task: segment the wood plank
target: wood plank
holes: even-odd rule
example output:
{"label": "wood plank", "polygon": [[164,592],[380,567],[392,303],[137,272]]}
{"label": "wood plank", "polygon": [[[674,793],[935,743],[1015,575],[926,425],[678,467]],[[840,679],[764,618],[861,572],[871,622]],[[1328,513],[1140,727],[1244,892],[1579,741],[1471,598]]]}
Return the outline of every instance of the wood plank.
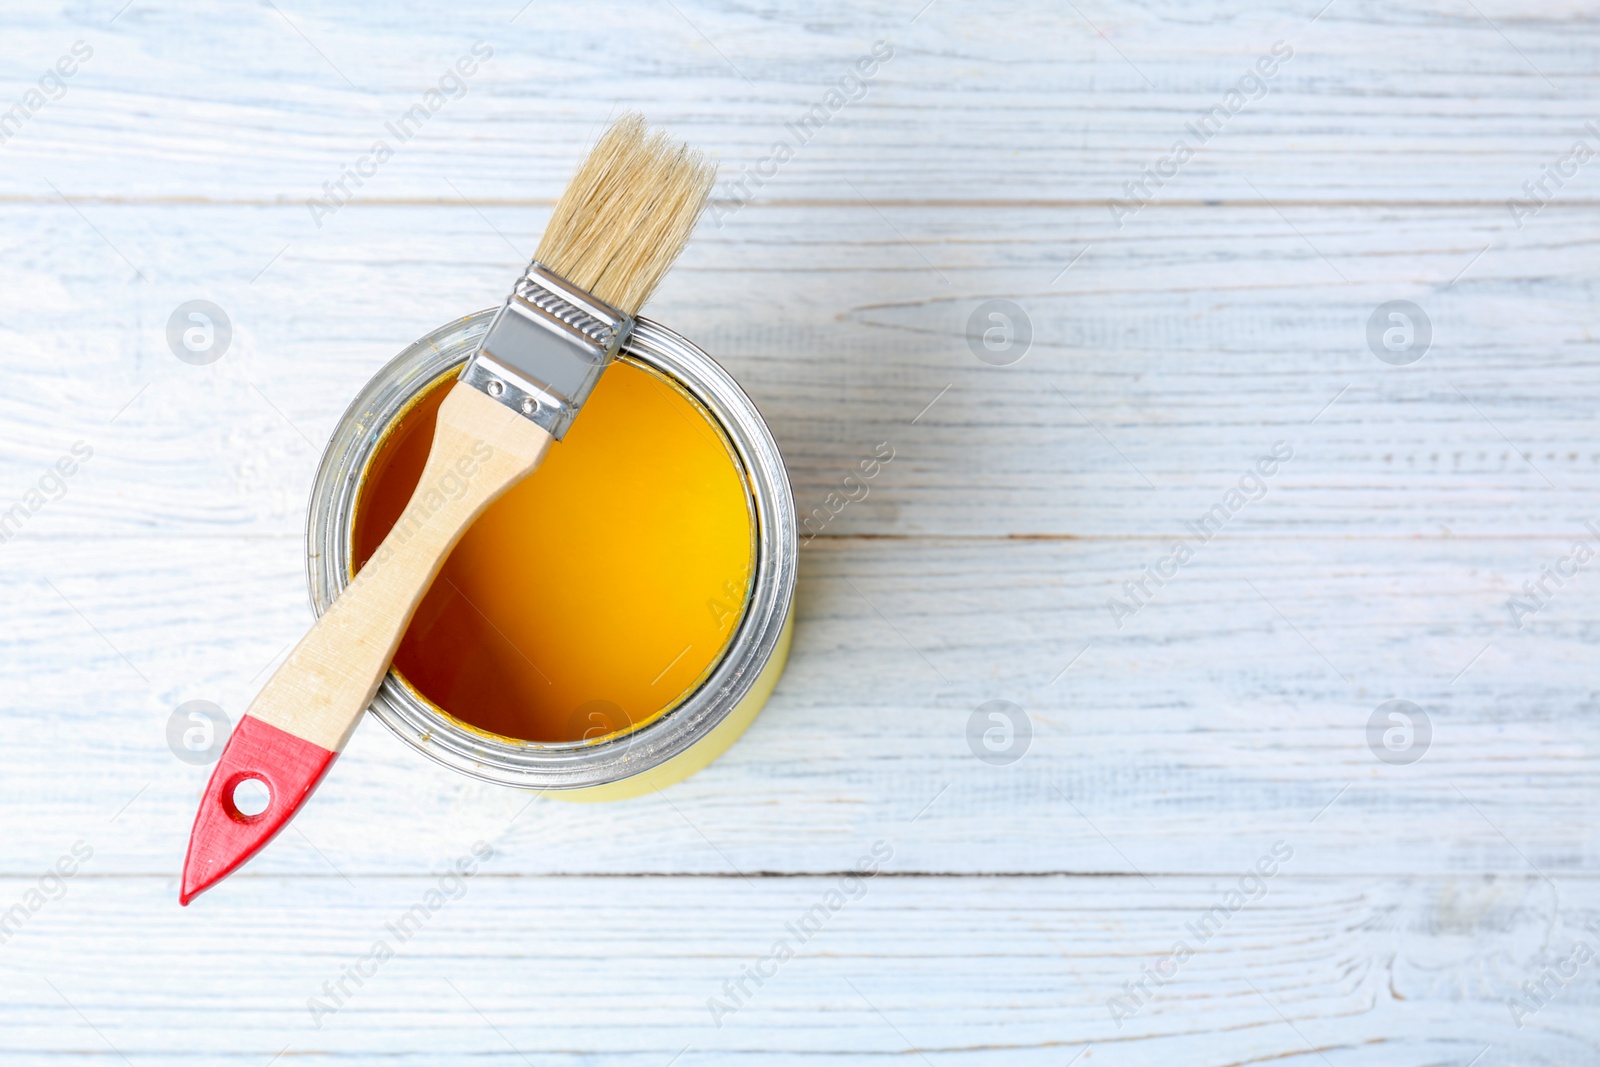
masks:
{"label": "wood plank", "polygon": [[[1159,194],[1184,201],[1272,198],[1478,201],[1490,217],[1569,148],[1595,114],[1600,31],[1581,5],[1451,4],[1291,3],[1213,9],[1178,3],[1048,8],[1013,1],[970,11],[951,4],[832,3],[800,11],[688,0],[673,7],[636,0],[606,9],[543,7],[514,16],[516,4],[478,3],[396,13],[353,3],[226,9],[198,18],[158,2],[139,0],[114,20],[66,10],[19,13],[11,27],[13,102],[78,39],[95,50],[59,100],[44,105],[9,144],[0,194],[34,200],[52,199],[46,178],[76,196],[286,201],[298,209],[384,138],[396,152],[359,190],[363,198],[455,202],[448,178],[475,198],[553,199],[583,143],[611,111],[638,106],[718,153],[732,175],[757,165],[878,39],[896,49],[859,102],[841,107],[760,192],[764,198],[855,202],[858,191],[872,200],[1091,200],[1102,206],[1185,137],[1199,152]],[[480,39],[495,53],[408,141],[386,131]],[[1205,143],[1185,128],[1221,104],[1278,40],[1295,52],[1257,94]],[[1594,200],[1593,177],[1585,172],[1566,192]]]}
{"label": "wood plank", "polygon": [[[929,1062],[939,1064],[1185,1064],[1220,1067],[1266,1062],[1347,1065],[1590,1063],[1599,1053],[1592,1020],[1599,1006],[1592,959],[1519,1030],[1506,1001],[1570,955],[1600,912],[1594,880],[1563,881],[1559,901],[1541,879],[1459,876],[1403,880],[1299,877],[1292,859],[1224,921],[1218,914],[1243,872],[1218,879],[924,878],[820,879],[504,878],[486,861],[480,875],[441,892],[461,895],[411,923],[404,943],[389,930],[439,886],[438,870],[409,878],[337,880],[242,877],[183,912],[156,880],[77,876],[7,944],[0,982],[0,1047],[9,1063],[33,1065],[63,1055],[136,1065],[295,1062],[636,1064]],[[707,1004],[789,937],[797,952],[737,1006],[717,1027]],[[368,974],[317,1028],[307,1005],[384,939],[397,954],[361,964]],[[1107,1004],[1157,966],[1173,976],[1119,1026]],[[30,881],[0,881],[0,901],[27,892]],[[786,929],[811,914],[814,932],[803,944]],[[1180,939],[1195,951],[1180,967],[1166,961]],[[440,869],[469,848],[464,838],[437,860]],[[1274,844],[1250,841],[1251,861]]]}
{"label": "wood plank", "polygon": [[[1226,535],[1216,538],[1120,628],[1105,602],[1169,551],[1162,541],[821,540],[802,555],[798,625],[789,669],[763,716],[722,760],[666,795],[607,805],[574,805],[473,782],[435,766],[368,721],[293,830],[256,861],[261,873],[402,873],[461,833],[517,819],[503,868],[521,873],[806,873],[839,869],[863,836],[895,839],[901,870],[925,872],[1216,873],[1236,869],[1254,840],[1304,826],[1306,873],[1589,873],[1600,855],[1590,813],[1600,801],[1599,736],[1591,710],[1594,633],[1586,572],[1516,630],[1505,599],[1563,547],[1558,541],[1281,539]],[[13,577],[0,665],[13,723],[0,804],[12,817],[4,874],[45,863],[71,827],[130,805],[100,862],[108,872],[175,875],[206,768],[180,764],[166,746],[167,719],[184,700],[212,699],[237,720],[268,667],[309,622],[295,544],[284,541],[170,537],[17,541],[7,547]],[[1368,745],[1368,720],[1391,698],[1416,702],[1433,725],[1426,756],[1409,767],[1383,764]],[[1035,735],[1020,761],[1000,767],[976,759],[966,734],[976,709],[996,698],[1024,707]]]}
{"label": "wood plank", "polygon": [[[703,231],[650,310],[721,358],[763,408],[784,451],[802,510],[817,509],[879,441],[896,451],[871,493],[827,524],[831,534],[1171,536],[1214,503],[1275,440],[1292,444],[1297,454],[1245,521],[1260,534],[1336,536],[1567,536],[1580,531],[1600,482],[1600,455],[1590,418],[1600,385],[1589,323],[1597,209],[1552,210],[1512,239],[1471,212],[1334,207],[1301,213],[1292,225],[1270,211],[1199,207],[1150,219],[1149,237],[1098,245],[1053,288],[1050,281],[1093,234],[1091,210],[926,210],[901,217],[950,286],[868,208],[775,208],[740,218],[738,229]],[[413,337],[500,298],[543,220],[544,209],[362,209],[340,217],[338,231],[308,238],[291,208],[87,206],[86,216],[151,279],[143,283],[85,220],[66,208],[0,207],[17,249],[0,271],[14,298],[4,315],[11,386],[0,400],[0,471],[19,493],[78,438],[98,451],[79,485],[49,511],[55,533],[225,532],[228,536],[296,536],[321,445],[362,382]],[[1000,294],[1024,304],[1038,340],[1014,366],[986,366],[967,348],[966,322],[981,301]],[[188,366],[168,351],[166,321],[179,304],[202,296],[223,306],[234,326],[229,352],[213,366]],[[1433,322],[1432,349],[1413,366],[1389,366],[1369,350],[1365,323],[1382,302],[1419,301]]]}

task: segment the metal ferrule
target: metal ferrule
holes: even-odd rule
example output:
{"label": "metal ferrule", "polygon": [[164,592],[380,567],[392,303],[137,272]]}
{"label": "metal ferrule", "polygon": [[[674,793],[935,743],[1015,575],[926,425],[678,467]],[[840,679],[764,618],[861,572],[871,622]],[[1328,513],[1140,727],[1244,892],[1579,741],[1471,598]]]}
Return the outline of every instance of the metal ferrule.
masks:
{"label": "metal ferrule", "polygon": [[559,440],[564,436],[604,370],[630,335],[635,320],[533,261],[493,319],[479,349],[462,371],[459,379],[531,420]]}

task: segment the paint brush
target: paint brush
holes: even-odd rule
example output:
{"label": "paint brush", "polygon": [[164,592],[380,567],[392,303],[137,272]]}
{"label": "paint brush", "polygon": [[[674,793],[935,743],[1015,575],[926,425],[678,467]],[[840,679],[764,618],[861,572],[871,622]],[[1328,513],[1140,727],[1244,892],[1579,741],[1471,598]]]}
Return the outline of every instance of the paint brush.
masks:
{"label": "paint brush", "polygon": [[[699,153],[647,127],[641,116],[629,114],[609,127],[564,191],[533,258],[439,409],[431,451],[410,502],[381,545],[268,681],[236,726],[206,787],[192,830],[179,893],[184,905],[252,857],[287,824],[322,780],[379,687],[417,605],[460,537],[486,507],[539,466],[552,441],[561,440],[602,374],[628,336],[636,314],[681,251],[708,197],[716,170]],[[264,784],[268,797],[264,810],[244,812],[234,796],[242,783]]]}

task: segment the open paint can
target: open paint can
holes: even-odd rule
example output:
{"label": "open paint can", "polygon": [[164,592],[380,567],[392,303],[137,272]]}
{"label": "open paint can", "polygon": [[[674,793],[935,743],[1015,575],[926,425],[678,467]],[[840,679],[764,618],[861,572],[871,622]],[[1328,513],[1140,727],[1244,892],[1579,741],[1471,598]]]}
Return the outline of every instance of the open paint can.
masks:
{"label": "open paint can", "polygon": [[[757,716],[783,671],[792,633],[797,561],[797,519],[782,457],[760,413],[732,378],[698,347],[667,328],[642,317],[565,439],[553,445],[544,466],[485,510],[452,553],[418,609],[369,710],[402,739],[441,764],[483,780],[579,800],[621,799],[647,793],[700,771],[729,747]],[[322,615],[404,510],[431,442],[433,412],[490,324],[492,308],[443,327],[407,347],[369,382],[341,419],[316,472],[307,526],[308,578],[313,609]]]}

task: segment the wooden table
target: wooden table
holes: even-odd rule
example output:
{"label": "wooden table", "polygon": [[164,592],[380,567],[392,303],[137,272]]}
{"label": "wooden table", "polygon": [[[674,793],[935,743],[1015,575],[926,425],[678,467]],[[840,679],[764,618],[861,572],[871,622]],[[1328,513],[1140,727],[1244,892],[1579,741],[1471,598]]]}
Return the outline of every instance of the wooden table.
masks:
{"label": "wooden table", "polygon": [[[0,1058],[9,1064],[639,1064],[1571,1065],[1600,1063],[1597,641],[1600,362],[1596,349],[1600,27],[1584,4],[1174,3],[741,5],[695,0],[586,5],[167,4],[100,0],[5,16],[0,275],[0,514],[11,507],[0,656],[8,739],[0,755]],[[737,376],[768,417],[807,512],[885,442],[893,461],[802,550],[798,629],[788,672],[758,724],[712,769],[656,798],[594,807],[528,797],[439,770],[369,722],[301,819],[247,870],[185,911],[175,901],[180,858],[207,768],[176,759],[166,729],[180,703],[210,699],[235,717],[308,619],[301,524],[321,446],[361,383],[414,336],[498,300],[530,252],[568,171],[608,116],[632,106],[723,160],[722,198],[647,313],[698,340]],[[175,359],[166,324],[187,300],[215,302],[232,326],[226,352],[207,366]],[[480,840],[494,855],[386,959],[369,954]],[[984,733],[992,700],[1016,704],[1032,738]],[[874,847],[893,854],[870,881],[844,879]],[[876,40],[893,56],[850,81]],[[482,41],[474,75],[444,77]],[[1011,300],[1012,333],[981,304]]]}

